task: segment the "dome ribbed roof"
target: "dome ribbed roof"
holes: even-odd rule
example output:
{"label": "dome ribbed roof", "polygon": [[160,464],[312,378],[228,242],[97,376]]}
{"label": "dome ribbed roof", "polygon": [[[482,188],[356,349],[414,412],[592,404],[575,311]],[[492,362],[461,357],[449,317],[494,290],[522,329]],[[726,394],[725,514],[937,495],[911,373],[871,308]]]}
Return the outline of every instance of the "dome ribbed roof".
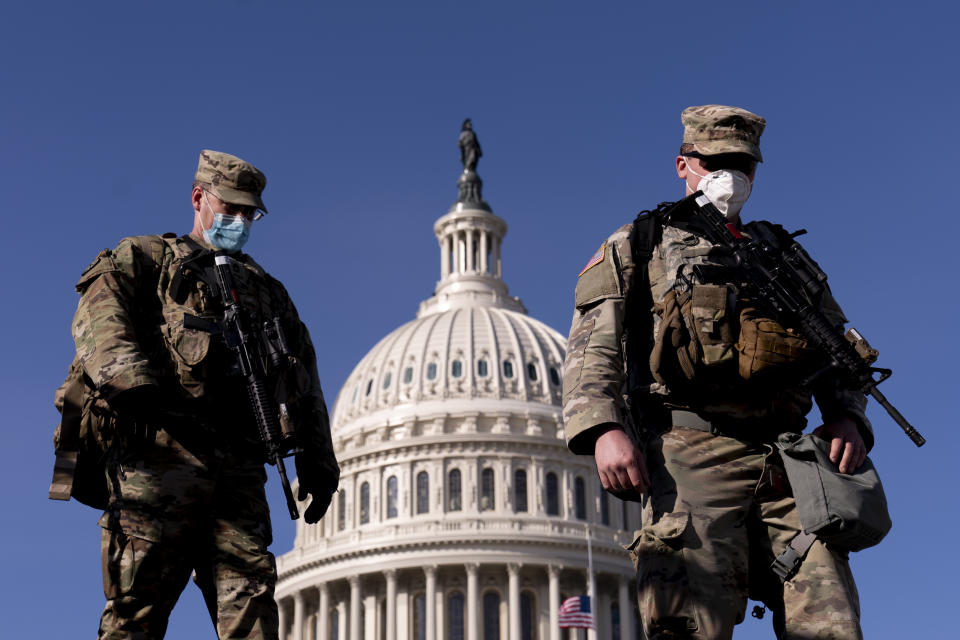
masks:
{"label": "dome ribbed roof", "polygon": [[384,421],[381,412],[389,413],[390,422],[401,421],[406,413],[422,414],[430,401],[445,402],[448,412],[458,404],[455,400],[495,400],[497,410],[504,410],[504,400],[558,406],[561,401],[560,374],[565,345],[565,338],[545,324],[520,312],[494,306],[463,306],[425,315],[403,325],[386,336],[362,359],[348,378],[336,401],[333,428],[341,437],[348,425],[362,426]]}

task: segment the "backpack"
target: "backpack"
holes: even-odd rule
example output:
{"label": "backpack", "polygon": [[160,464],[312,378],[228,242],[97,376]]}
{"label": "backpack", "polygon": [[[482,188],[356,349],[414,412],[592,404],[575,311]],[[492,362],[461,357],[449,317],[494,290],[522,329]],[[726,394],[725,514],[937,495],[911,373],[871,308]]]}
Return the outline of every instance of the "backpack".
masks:
{"label": "backpack", "polygon": [[[54,404],[61,415],[60,424],[56,427],[53,438],[55,458],[53,476],[49,491],[49,499],[68,501],[72,497],[84,504],[97,509],[106,509],[109,494],[107,485],[106,466],[117,432],[117,416],[84,371],[76,355],[70,366],[65,380],[55,393]],[[175,234],[130,237],[142,259],[141,272],[157,278],[167,239],[176,238]],[[76,289],[81,295],[90,281],[104,271],[98,268],[104,258],[110,258],[111,251],[105,249],[83,273]],[[146,282],[141,285],[148,288],[152,283]]]}

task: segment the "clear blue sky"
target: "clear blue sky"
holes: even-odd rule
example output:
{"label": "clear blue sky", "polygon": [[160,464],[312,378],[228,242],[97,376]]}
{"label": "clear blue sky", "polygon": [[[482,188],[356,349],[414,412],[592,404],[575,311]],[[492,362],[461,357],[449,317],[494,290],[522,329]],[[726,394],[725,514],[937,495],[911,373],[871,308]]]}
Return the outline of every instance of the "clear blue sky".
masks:
{"label": "clear blue sky", "polygon": [[[4,590],[0,610],[4,637],[93,638],[102,602],[97,514],[81,505],[47,501],[52,462],[51,433],[58,420],[51,399],[73,355],[69,327],[76,300],[72,284],[98,251],[129,235],[190,230],[189,189],[200,148],[236,153],[266,171],[269,217],[254,227],[248,250],[289,288],[318,346],[321,377],[331,403],[355,363],[386,333],[411,318],[440,275],[432,224],[456,198],[457,136],[461,119],[471,116],[485,153],[479,166],[488,202],[510,224],[503,255],[505,280],[534,316],[567,333],[576,274],[605,236],[640,210],[683,194],[672,168],[681,133],[679,112],[690,104],[720,103],[743,106],[768,118],[762,164],[744,218],[769,218],[810,232],[804,243],[829,274],[837,299],[896,375],[881,388],[930,441],[918,451],[880,409],[870,408],[879,440],[872,454],[886,485],[895,527],[884,544],[853,556],[867,638],[951,638],[960,564],[955,538],[960,526],[956,485],[958,322],[956,165],[958,97],[955,3],[942,2],[522,2],[163,2],[6,2],[0,21],[0,179],[5,202],[0,264],[4,464],[0,473]],[[190,585],[175,612],[168,637],[188,640],[214,637],[196,589]],[[276,481],[270,480],[277,554],[290,550],[293,534]],[[747,619],[737,638],[770,638],[769,622]]]}

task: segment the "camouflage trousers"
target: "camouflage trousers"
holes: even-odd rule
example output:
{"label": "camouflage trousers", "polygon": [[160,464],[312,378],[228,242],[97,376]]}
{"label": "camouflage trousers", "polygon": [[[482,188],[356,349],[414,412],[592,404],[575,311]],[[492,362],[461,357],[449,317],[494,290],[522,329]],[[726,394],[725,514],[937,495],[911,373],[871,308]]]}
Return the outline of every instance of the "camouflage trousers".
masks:
{"label": "camouflage trousers", "polygon": [[827,639],[861,639],[858,595],[845,553],[834,551],[817,540],[794,576],[783,584],[770,569],[771,563],[801,528],[795,504],[773,448],[677,426],[653,441],[646,454],[652,489],[644,508],[642,528],[630,551],[637,567],[638,601],[644,636],[649,640],[679,639],[714,640],[732,638],[734,626],[744,620],[747,598],[763,601],[772,612],[777,638],[798,640]]}
{"label": "camouflage trousers", "polygon": [[111,488],[110,505],[101,519],[103,579],[106,599],[98,636],[99,640],[163,639],[171,611],[193,572],[220,639],[240,638],[266,640],[278,639],[278,614],[274,596],[276,577],[275,559],[268,549],[272,535],[264,487],[266,476],[262,463],[219,452],[194,453],[162,429],[132,445],[107,470]]}

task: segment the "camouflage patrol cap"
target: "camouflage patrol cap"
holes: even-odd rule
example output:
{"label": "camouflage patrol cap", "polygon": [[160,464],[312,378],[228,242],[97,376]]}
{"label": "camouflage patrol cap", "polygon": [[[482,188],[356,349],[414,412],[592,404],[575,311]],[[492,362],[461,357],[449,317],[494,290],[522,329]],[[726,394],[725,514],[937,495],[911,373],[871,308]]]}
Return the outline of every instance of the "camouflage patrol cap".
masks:
{"label": "camouflage patrol cap", "polygon": [[683,143],[692,144],[698,153],[706,156],[728,153],[745,153],[762,162],[762,157],[759,147],[759,139],[766,125],[765,119],[755,114],[740,108],[720,105],[690,106],[682,111],[681,119],[684,126]]}
{"label": "camouflage patrol cap", "polygon": [[197,171],[195,175],[195,182],[209,185],[209,191],[226,203],[247,206],[253,206],[265,212],[267,210],[261,198],[261,194],[266,185],[266,176],[255,167],[239,158],[226,153],[204,149],[200,154]]}

